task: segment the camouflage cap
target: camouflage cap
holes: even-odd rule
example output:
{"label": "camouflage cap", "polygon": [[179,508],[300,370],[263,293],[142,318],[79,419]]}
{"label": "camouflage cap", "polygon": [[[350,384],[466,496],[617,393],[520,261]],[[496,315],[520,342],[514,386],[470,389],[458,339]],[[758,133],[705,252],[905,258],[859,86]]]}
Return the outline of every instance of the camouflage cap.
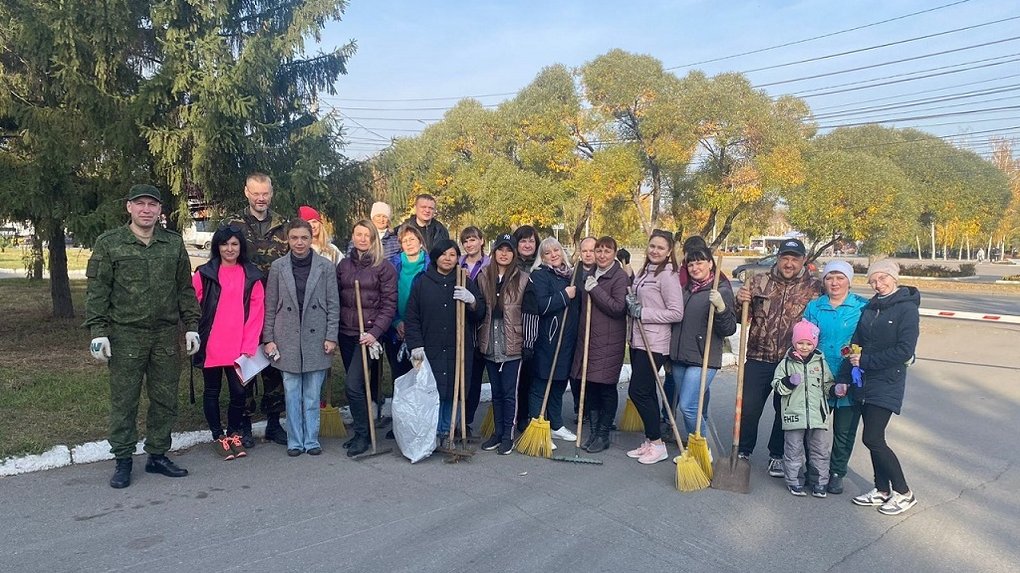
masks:
{"label": "camouflage cap", "polygon": [[158,189],[151,185],[145,184],[135,184],[130,189],[127,198],[128,201],[132,201],[144,197],[148,197],[154,199],[159,202],[162,203],[161,195]]}

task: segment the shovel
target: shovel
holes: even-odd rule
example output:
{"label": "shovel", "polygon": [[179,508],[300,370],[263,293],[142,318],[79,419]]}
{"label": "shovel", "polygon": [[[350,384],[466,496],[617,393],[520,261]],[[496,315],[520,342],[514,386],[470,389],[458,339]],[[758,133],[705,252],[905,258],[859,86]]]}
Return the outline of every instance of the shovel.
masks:
{"label": "shovel", "polygon": [[738,354],[737,386],[735,408],[735,416],[731,454],[728,458],[721,458],[714,461],[711,488],[746,494],[750,492],[750,463],[748,459],[741,458],[738,451],[740,436],[744,374],[749,325],[749,302],[744,302],[742,306],[740,346]]}

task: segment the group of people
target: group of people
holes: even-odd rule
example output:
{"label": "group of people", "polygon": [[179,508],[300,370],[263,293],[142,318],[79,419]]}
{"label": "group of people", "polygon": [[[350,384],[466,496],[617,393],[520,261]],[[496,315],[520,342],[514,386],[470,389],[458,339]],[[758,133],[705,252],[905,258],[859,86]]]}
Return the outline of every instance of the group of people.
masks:
{"label": "group of people", "polygon": [[[898,268],[891,261],[876,261],[867,276],[877,295],[869,300],[848,292],[854,270],[844,261],[829,262],[820,281],[807,272],[805,246],[796,238],[783,242],[775,268],[748,281],[735,293],[703,238],[691,237],[678,250],[673,233],[656,229],[648,240],[643,264],[636,270],[611,236],[583,238],[572,259],[558,240],[526,225],[496,237],[487,256],[482,230],[467,226],[455,241],[437,218],[435,198],[419,194],[411,217],[394,230],[390,205],[375,202],[369,218],[356,223],[344,252],[332,244],[328,222],[307,205],[289,222],[271,210],[272,184],[268,176],[256,173],[246,179],[247,209],[226,219],[214,235],[209,260],[192,275],[182,240],[157,224],[162,201],[158,190],[148,185],[133,186],[126,202],[131,223],[100,236],[90,261],[86,325],[93,329],[92,355],[109,362],[111,373],[111,448],[117,461],[111,487],[129,486],[138,398],[143,378],[150,398],[146,445],[148,471],[176,477],[188,473],[165,456],[176,407],[178,322],[185,325],[188,354],[204,374],[203,408],[218,452],[226,459],[244,457],[253,445],[254,384],[241,380],[232,366],[239,357],[265,353],[272,365],[261,372],[267,440],[286,445],[288,456],[323,452],[318,438],[320,395],[337,350],[345,367],[345,390],[353,421],[353,436],[343,444],[353,458],[370,448],[368,390],[381,411],[380,364],[384,354],[396,379],[427,359],[441,400],[437,435],[450,429],[459,343],[464,347],[466,425],[474,424],[483,375],[491,384],[494,431],[481,449],[508,455],[532,418],[547,417],[554,439],[573,441],[578,438],[565,424],[562,399],[568,385],[574,394],[575,414],[584,382],[587,452],[608,450],[619,405],[617,387],[629,347],[631,374],[628,396],[644,425],[644,442],[626,455],[647,466],[669,459],[659,423],[665,408],[680,411],[682,440],[707,423],[709,391],[701,393],[702,365],[707,389],[720,367],[724,339],[737,331],[740,304],[749,304],[750,318],[739,455],[749,457],[756,446],[758,421],[771,392],[776,415],[769,442],[768,475],[783,477],[794,495],[840,493],[860,419],[875,470],[875,489],[852,500],[895,515],[916,503],[896,457],[885,441],[885,428],[902,403],[906,369],[917,340],[919,295],[913,287],[898,286]],[[224,377],[229,391],[226,429],[221,422],[219,398]],[[657,376],[665,368],[665,402],[659,399]],[[466,328],[457,328],[457,305],[463,306]]]}

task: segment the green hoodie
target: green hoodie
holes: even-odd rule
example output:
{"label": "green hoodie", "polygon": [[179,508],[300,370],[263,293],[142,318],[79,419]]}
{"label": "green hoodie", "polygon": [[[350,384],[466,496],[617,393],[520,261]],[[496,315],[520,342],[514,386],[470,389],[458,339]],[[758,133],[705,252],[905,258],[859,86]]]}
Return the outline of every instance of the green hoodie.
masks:
{"label": "green hoodie", "polygon": [[[782,427],[784,431],[811,429],[828,429],[828,419],[831,410],[827,398],[834,383],[833,375],[826,363],[823,354],[816,349],[806,360],[802,360],[790,349],[783,360],[776,369],[772,385],[781,398]],[[790,384],[790,376],[796,373],[800,374],[801,383],[797,385]]]}

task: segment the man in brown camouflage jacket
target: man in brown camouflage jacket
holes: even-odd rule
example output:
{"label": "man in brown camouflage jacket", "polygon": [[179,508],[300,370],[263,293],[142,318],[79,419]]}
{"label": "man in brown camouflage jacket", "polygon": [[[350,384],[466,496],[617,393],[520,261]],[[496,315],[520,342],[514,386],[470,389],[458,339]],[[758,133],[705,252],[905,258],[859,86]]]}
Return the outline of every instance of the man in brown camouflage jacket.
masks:
{"label": "man in brown camouflage jacket", "polygon": [[[244,190],[248,203],[248,208],[224,219],[220,226],[230,226],[240,229],[246,238],[250,260],[263,272],[263,283],[268,276],[271,264],[289,251],[285,228],[288,220],[270,209],[273,193],[271,178],[263,173],[254,172],[246,178]],[[285,403],[282,376],[279,370],[270,365],[262,373],[263,392],[260,408],[267,418],[266,439],[282,445],[287,445],[286,432],[279,423],[280,414],[285,411]],[[254,384],[248,384],[247,389],[246,417],[242,439],[247,449],[255,444],[251,432],[251,416],[255,413]]]}
{"label": "man in brown camouflage jacket", "polygon": [[[810,274],[805,266],[807,252],[804,245],[799,239],[786,239],[780,246],[776,263],[769,272],[756,275],[742,286],[736,295],[739,303],[750,302],[751,316],[745,369],[739,452],[740,457],[749,458],[756,445],[759,421],[772,388],[771,383],[776,369],[790,346],[793,326],[800,320],[807,303],[821,294],[822,282]],[[779,412],[780,403],[779,395],[775,394],[772,398],[775,414],[768,446],[770,459],[768,469],[769,476],[784,477],[782,464],[784,441]]]}

